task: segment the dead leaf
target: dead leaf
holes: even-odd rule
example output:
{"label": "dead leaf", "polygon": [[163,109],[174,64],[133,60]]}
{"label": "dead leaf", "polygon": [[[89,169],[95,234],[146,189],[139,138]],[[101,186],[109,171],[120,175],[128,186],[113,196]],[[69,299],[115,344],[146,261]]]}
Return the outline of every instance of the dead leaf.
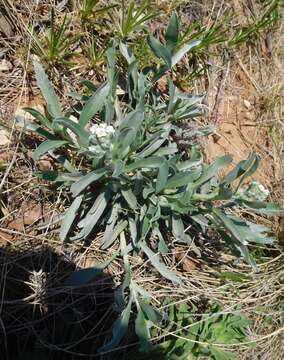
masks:
{"label": "dead leaf", "polygon": [[42,210],[40,204],[30,204],[27,206],[23,205],[25,206],[22,207],[17,215],[17,218],[8,223],[8,228],[11,229],[19,231],[23,231],[25,230],[25,226],[32,225],[42,217]]}
{"label": "dead leaf", "polygon": [[0,244],[2,245],[6,245],[6,244],[11,242],[13,239],[13,235],[1,230],[0,231]]}
{"label": "dead leaf", "polygon": [[183,271],[188,272],[189,272],[196,269],[198,267],[200,268],[201,265],[199,261],[191,258],[188,256],[186,251],[182,250],[178,250],[175,254],[175,257],[176,259],[179,263],[179,265]]}

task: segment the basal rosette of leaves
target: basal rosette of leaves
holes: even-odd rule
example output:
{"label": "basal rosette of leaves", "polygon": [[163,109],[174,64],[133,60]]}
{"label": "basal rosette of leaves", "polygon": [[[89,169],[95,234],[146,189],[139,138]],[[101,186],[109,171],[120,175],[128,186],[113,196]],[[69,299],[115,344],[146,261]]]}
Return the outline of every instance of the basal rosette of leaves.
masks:
{"label": "basal rosette of leaves", "polygon": [[[191,121],[194,126],[193,118],[203,113],[201,106],[201,97],[180,92],[169,77],[168,82],[168,94],[160,95],[156,85],[158,79],[166,75],[188,51],[193,51],[199,42],[195,41],[178,49],[179,27],[177,16],[173,15],[165,32],[165,45],[153,37],[149,37],[149,44],[155,56],[159,57],[160,65],[141,69],[138,61],[125,43],[113,44],[107,51],[108,64],[106,81],[98,88],[87,80],[83,83],[94,93],[90,96],[71,94],[79,103],[63,112],[53,88],[40,64],[35,61],[34,66],[38,85],[46,101],[46,114],[41,114],[36,109],[25,108],[38,122],[29,122],[22,118],[17,119],[18,125],[35,132],[46,139],[38,146],[33,155],[35,162],[47,153],[58,162],[62,170],[36,172],[37,176],[43,179],[63,184],[73,199],[63,218],[60,233],[60,240],[77,241],[95,237],[97,233],[104,232],[100,248],[107,249],[117,243],[117,250],[110,260],[96,269],[86,269],[74,273],[68,281],[69,285],[79,285],[92,279],[115,257],[122,257],[125,271],[124,282],[117,291],[116,301],[120,316],[114,325],[112,339],[100,351],[109,351],[118,345],[127,331],[132,309],[136,305],[136,332],[141,342],[142,349],[147,349],[152,324],[162,319],[150,302],[150,297],[145,290],[139,287],[132,276],[128,254],[136,254],[149,259],[154,268],[165,278],[177,284],[181,282],[178,276],[167,268],[159,254],[167,254],[177,242],[187,245],[200,257],[200,250],[194,241],[194,234],[189,229],[193,228],[205,236],[213,228],[237,256],[242,256],[257,272],[257,267],[249,252],[249,243],[270,244],[274,240],[266,235],[269,229],[237,217],[232,210],[240,208],[263,214],[277,214],[281,209],[276,205],[239,195],[244,180],[255,172],[259,164],[259,157],[253,153],[234,167],[225,177],[219,180],[218,171],[232,163],[231,155],[224,155],[210,165],[205,163],[197,146],[192,142],[187,152],[180,152],[174,139],[176,135],[183,136],[179,125],[182,120]],[[128,64],[127,74],[119,74],[115,65],[118,49]],[[117,95],[118,75],[124,76],[126,84],[124,95]],[[192,137],[208,134],[210,129],[192,127]]]}

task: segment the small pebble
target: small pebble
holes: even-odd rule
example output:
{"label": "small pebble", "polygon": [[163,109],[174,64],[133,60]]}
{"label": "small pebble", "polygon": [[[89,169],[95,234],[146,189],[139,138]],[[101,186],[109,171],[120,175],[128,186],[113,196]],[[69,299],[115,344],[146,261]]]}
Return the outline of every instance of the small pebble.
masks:
{"label": "small pebble", "polygon": [[251,103],[247,100],[243,100],[244,106],[248,109],[252,108],[251,107]]}

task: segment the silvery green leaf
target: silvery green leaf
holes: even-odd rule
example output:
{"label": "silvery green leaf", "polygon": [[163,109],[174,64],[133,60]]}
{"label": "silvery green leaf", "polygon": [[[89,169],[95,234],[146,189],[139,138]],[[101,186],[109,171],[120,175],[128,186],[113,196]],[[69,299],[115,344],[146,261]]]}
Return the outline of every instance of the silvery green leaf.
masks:
{"label": "silvery green leaf", "polygon": [[115,321],[112,332],[112,339],[107,343],[98,349],[98,352],[101,353],[107,352],[113,349],[118,345],[125,335],[128,329],[128,327],[130,316],[132,303],[132,299],[131,297],[126,307],[123,311],[120,318]]}
{"label": "silvery green leaf", "polygon": [[194,185],[196,188],[200,186],[204,183],[211,179],[212,177],[216,176],[217,172],[222,168],[228,165],[232,162],[232,156],[230,155],[225,155],[215,160],[215,162],[214,163],[210,165],[205,169],[200,177],[194,184]]}
{"label": "silvery green leaf", "polygon": [[60,154],[58,155],[51,152],[50,155],[68,171],[71,173],[76,173],[76,169],[74,167],[70,162],[65,156]]}
{"label": "silvery green leaf", "polygon": [[147,323],[147,321],[141,308],[139,308],[138,311],[135,322],[135,332],[139,339],[140,343],[140,351],[146,352],[149,351],[150,347],[151,347],[150,340],[150,332],[149,327]]}
{"label": "silvery green leaf", "polygon": [[165,131],[163,135],[151,143],[140,152],[135,155],[138,158],[144,158],[149,156],[159,149],[166,140],[168,136],[169,131]]}
{"label": "silvery green leaf", "polygon": [[65,280],[64,285],[67,286],[80,286],[88,283],[96,278],[100,275],[102,275],[103,270],[115,259],[118,254],[118,252],[114,252],[114,254],[108,259],[102,263],[97,264],[95,267],[86,268],[75,271]]}
{"label": "silvery green leaf", "polygon": [[136,215],[134,220],[132,217],[130,217],[128,218],[129,228],[132,241],[132,242],[135,248],[136,246],[137,248],[138,232],[139,225],[137,216]]}
{"label": "silvery green leaf", "polygon": [[138,285],[134,280],[131,280],[131,284],[130,286],[132,290],[136,292],[140,294],[138,295],[141,295],[143,299],[150,300],[151,298],[151,297],[150,293],[143,288]]}
{"label": "silvery green leaf", "polygon": [[88,212],[84,219],[79,222],[78,225],[79,228],[82,228],[81,232],[84,236],[85,239],[92,231],[101,217],[105,210],[110,199],[110,192],[107,190],[97,196],[96,200],[91,208]]}
{"label": "silvery green leaf", "polygon": [[32,173],[36,176],[41,179],[49,181],[60,182],[73,182],[78,181],[81,177],[82,176],[81,173],[66,173],[49,170],[45,170],[47,171],[39,171]]}
{"label": "silvery green leaf", "polygon": [[82,194],[81,196],[76,197],[70,206],[67,210],[63,219],[61,226],[59,237],[61,241],[64,241],[70,230],[76,217],[77,213],[78,210],[82,202],[83,198]]}
{"label": "silvery green leaf", "polygon": [[53,117],[61,117],[62,115],[58,99],[52,85],[49,81],[47,76],[43,68],[38,62],[34,61],[33,63],[37,82],[38,85],[47,104],[47,109],[49,114]]}
{"label": "silvery green leaf", "polygon": [[246,245],[239,243],[237,244],[235,244],[235,246],[239,251],[245,260],[252,268],[255,273],[258,273],[259,271],[259,270],[253,258],[252,258]]}
{"label": "silvery green leaf", "polygon": [[131,163],[126,166],[125,169],[126,172],[130,172],[139,168],[158,168],[163,163],[164,159],[161,157],[155,156],[153,156],[145,159],[141,159],[135,160]]}
{"label": "silvery green leaf", "polygon": [[87,102],[82,110],[80,115],[79,122],[82,127],[85,127],[87,124],[97,112],[101,111],[104,105],[106,97],[109,93],[110,87],[108,83],[106,83],[96,90],[96,91]]}
{"label": "silvery green leaf", "polygon": [[120,43],[119,45],[120,51],[128,63],[129,64],[130,64],[137,59],[135,57],[131,52],[131,51],[127,45],[125,43],[121,42]]}
{"label": "silvery green leaf", "polygon": [[102,244],[103,245],[110,242],[113,235],[113,229],[117,222],[119,214],[119,210],[121,209],[120,205],[117,203],[116,203],[112,206],[109,218],[106,223],[106,227],[104,233]]}
{"label": "silvery green leaf", "polygon": [[130,188],[129,189],[122,187],[121,192],[124,198],[130,207],[131,209],[136,210],[138,205],[136,196],[134,194]]}
{"label": "silvery green leaf", "polygon": [[39,121],[42,125],[47,127],[48,129],[52,129],[52,125],[50,121],[42,114],[37,110],[32,108],[26,107],[25,107],[22,109],[30,114]]}
{"label": "silvery green leaf", "polygon": [[68,144],[68,142],[64,140],[46,140],[37,147],[32,156],[35,161],[39,160],[43,155],[52,150],[54,150],[66,144]]}
{"label": "silvery green leaf", "polygon": [[[124,229],[126,228],[128,224],[127,220],[125,220],[117,223],[113,228],[112,232],[109,237],[104,238],[102,244],[101,248],[104,249],[106,249],[111,246]],[[122,248],[121,251],[123,250]]]}
{"label": "silvery green leaf", "polygon": [[87,89],[91,91],[92,92],[96,92],[98,88],[98,86],[94,84],[94,83],[89,80],[85,79],[84,79],[80,81],[81,84],[87,87]]}
{"label": "silvery green leaf", "polygon": [[26,130],[32,131],[37,133],[37,134],[50,140],[55,140],[57,139],[55,135],[44,129],[40,126],[25,119],[24,117],[20,116],[16,116],[15,120],[16,126],[18,126],[25,129]]}
{"label": "silvery green leaf", "polygon": [[253,174],[256,170],[259,165],[259,158],[255,153],[251,153],[246,160],[241,161],[236,165],[232,171],[231,171],[224,177],[222,182],[228,184],[232,183],[234,181],[241,176],[243,176],[247,177]]}
{"label": "silvery green leaf", "polygon": [[165,186],[167,182],[168,178],[169,170],[169,166],[167,162],[165,161],[160,165],[158,174],[156,182],[156,194],[160,192]]}
{"label": "silvery green leaf", "polygon": [[159,311],[155,308],[152,306],[141,300],[140,299],[139,303],[144,313],[148,320],[157,325],[159,325],[163,319],[163,317]]}
{"label": "silvery green leaf", "polygon": [[75,135],[77,138],[78,143],[83,147],[87,148],[89,145],[89,138],[90,134],[79,124],[67,118],[56,118],[54,122],[54,125],[59,124],[66,128],[70,129]]}
{"label": "silvery green leaf", "polygon": [[172,155],[178,152],[178,148],[176,143],[171,143],[167,146],[163,146],[161,147],[156,151],[155,152],[155,156],[165,156]]}
{"label": "silvery green leaf", "polygon": [[86,284],[98,277],[98,276],[102,274],[102,268],[93,267],[91,268],[86,268],[75,271],[67,278],[64,284],[66,286],[80,286],[84,284]]}
{"label": "silvery green leaf", "polygon": [[166,268],[165,264],[160,261],[158,254],[155,254],[145,243],[141,243],[141,248],[145,253],[149,259],[152,264],[162,276],[171,281],[179,284],[181,283],[180,279],[171,271]]}
{"label": "silvery green leaf", "polygon": [[171,17],[166,31],[165,38],[167,45],[168,48],[172,50],[177,44],[179,35],[179,22],[178,17],[176,13],[173,13],[173,15]]}
{"label": "silvery green leaf", "polygon": [[169,100],[167,110],[170,115],[173,112],[175,103],[175,94],[176,88],[172,80],[171,79],[168,81],[169,87]]}
{"label": "silvery green leaf", "polygon": [[278,215],[283,214],[284,210],[283,208],[282,208],[277,204],[259,201],[247,201],[243,199],[235,199],[234,201],[241,206],[242,206],[251,210],[257,213],[268,215]]}
{"label": "silvery green leaf", "polygon": [[120,176],[125,169],[124,168],[125,165],[123,161],[118,159],[114,164],[114,168],[113,172],[112,177],[116,178]]}
{"label": "silvery green leaf", "polygon": [[184,55],[192,49],[199,45],[202,42],[199,40],[195,40],[188,44],[186,44],[178,51],[172,56],[171,61],[171,65],[172,67],[176,65],[183,57]]}
{"label": "silvery green leaf", "polygon": [[177,174],[168,179],[168,180],[165,186],[163,187],[166,189],[170,189],[185,186],[194,181],[198,178],[200,174],[200,170],[193,170],[195,171],[183,172],[177,173]]}
{"label": "silvery green leaf", "polygon": [[106,174],[106,170],[105,168],[101,168],[101,169],[96,170],[89,173],[80,178],[80,180],[79,180],[72,185],[70,190],[75,198],[78,195],[89,186],[89,185],[98,180]]}
{"label": "silvery green leaf", "polygon": [[171,68],[172,64],[172,60],[170,51],[169,50],[169,49],[164,46],[155,38],[151,35],[148,38],[148,43],[151,48],[153,52],[158,58],[163,59],[168,68]]}
{"label": "silvery green leaf", "polygon": [[157,236],[159,240],[158,248],[160,253],[163,255],[167,254],[169,251],[169,249],[158,227],[154,227],[154,229],[152,231],[152,236]]}

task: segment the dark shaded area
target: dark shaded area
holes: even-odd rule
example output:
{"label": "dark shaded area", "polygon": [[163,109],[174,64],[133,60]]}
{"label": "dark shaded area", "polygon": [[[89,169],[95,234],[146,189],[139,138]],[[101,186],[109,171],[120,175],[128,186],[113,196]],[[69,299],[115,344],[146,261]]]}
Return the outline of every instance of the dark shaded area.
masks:
{"label": "dark shaded area", "polygon": [[75,264],[63,255],[59,255],[49,248],[41,248],[22,252],[6,249],[0,249],[1,290],[0,313],[0,358],[4,360],[47,359],[83,359],[100,358],[96,353],[96,349],[104,343],[110,334],[112,325],[117,314],[114,313],[114,284],[111,277],[105,274],[100,275],[87,285],[76,287],[64,286],[65,279],[75,270]]}

